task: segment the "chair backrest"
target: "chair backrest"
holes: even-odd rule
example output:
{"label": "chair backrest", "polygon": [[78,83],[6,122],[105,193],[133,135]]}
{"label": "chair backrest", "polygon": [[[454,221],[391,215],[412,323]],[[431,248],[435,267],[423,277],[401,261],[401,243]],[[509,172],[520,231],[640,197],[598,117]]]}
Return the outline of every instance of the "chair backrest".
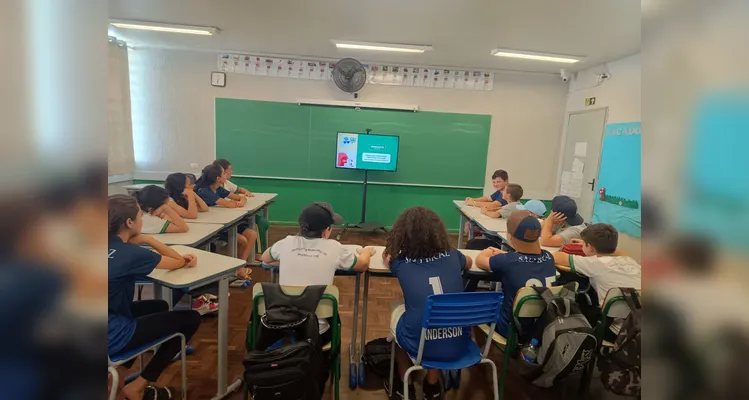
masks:
{"label": "chair backrest", "polygon": [[[319,303],[315,312],[318,318],[332,318],[334,313],[334,303],[330,298],[326,298],[325,294],[331,296],[335,299],[335,303],[338,303],[339,297],[339,291],[337,287],[333,285],[328,285],[325,290],[323,296]],[[265,305],[264,296],[258,296],[263,293],[262,284],[255,284],[253,288],[253,301],[257,302],[258,315],[263,316],[266,310]],[[283,292],[289,295],[300,295],[305,290],[304,286],[284,286],[280,286]]]}
{"label": "chair backrest", "polygon": [[[630,309],[620,288],[613,288],[608,291],[603,303],[603,312],[606,317],[611,318],[627,318],[630,313]],[[640,290],[636,290],[638,298],[641,297]]]}
{"label": "chair backrest", "polygon": [[[546,301],[542,299],[533,287],[522,287],[516,294],[513,307],[513,314],[518,318],[535,318],[539,317],[543,314],[547,307]],[[558,295],[564,286],[554,286],[549,288],[554,295]],[[578,284],[574,282],[575,287],[573,291],[577,292],[578,288]]]}
{"label": "chair backrest", "polygon": [[455,293],[431,295],[427,298],[426,306],[422,321],[422,328],[427,329],[432,328],[465,327],[496,323],[499,317],[504,294],[500,292],[465,292],[461,293]]}

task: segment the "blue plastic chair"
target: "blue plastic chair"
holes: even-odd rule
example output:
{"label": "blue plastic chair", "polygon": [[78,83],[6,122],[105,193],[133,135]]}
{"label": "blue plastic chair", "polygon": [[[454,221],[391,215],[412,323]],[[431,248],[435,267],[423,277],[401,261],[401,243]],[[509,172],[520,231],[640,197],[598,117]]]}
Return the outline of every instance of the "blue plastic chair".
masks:
{"label": "blue plastic chair", "polygon": [[119,381],[118,373],[116,367],[121,365],[149,351],[156,351],[160,345],[174,338],[180,337],[181,341],[181,349],[180,354],[182,373],[182,399],[186,400],[187,396],[186,356],[186,339],[184,335],[180,333],[176,333],[169,336],[154,341],[131,351],[108,357],[108,370],[112,377],[112,389],[110,393],[109,400],[115,400],[116,398]]}
{"label": "blue plastic chair", "polygon": [[[491,341],[487,341],[482,353],[475,342],[469,340],[460,358],[449,362],[423,359],[423,351],[426,337],[427,329],[459,327],[467,328],[484,324],[490,324],[493,331],[500,315],[502,302],[504,295],[500,292],[473,292],[471,293],[457,293],[430,295],[427,300],[422,322],[422,328],[417,356],[413,365],[406,372],[403,382],[404,386],[403,391],[406,400],[408,400],[408,379],[410,374],[415,371],[425,369],[450,370],[460,370],[481,363],[489,363],[493,371],[492,377],[495,400],[499,400],[499,393],[497,375],[497,368],[494,362],[488,358]],[[391,359],[389,383],[392,389],[395,363],[395,339],[391,343]]]}

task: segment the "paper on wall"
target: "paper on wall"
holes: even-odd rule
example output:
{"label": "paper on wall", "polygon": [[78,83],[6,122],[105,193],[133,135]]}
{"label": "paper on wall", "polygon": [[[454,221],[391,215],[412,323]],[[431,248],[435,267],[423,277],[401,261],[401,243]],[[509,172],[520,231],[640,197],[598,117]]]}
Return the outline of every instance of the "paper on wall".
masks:
{"label": "paper on wall", "polygon": [[574,153],[575,157],[586,157],[587,153],[587,142],[576,142],[575,144],[575,148]]}
{"label": "paper on wall", "polygon": [[442,73],[442,85],[438,87],[448,88],[451,88],[452,84],[452,82],[454,82],[451,70],[443,70]]}
{"label": "paper on wall", "polygon": [[219,71],[227,72],[228,70],[228,66],[230,58],[231,57],[227,54],[220,54],[218,60],[218,67]]}
{"label": "paper on wall", "polygon": [[403,81],[402,78],[402,71],[400,67],[396,66],[395,66],[393,67],[392,68],[392,84],[400,86],[400,84],[401,86]]}
{"label": "paper on wall", "polygon": [[328,72],[328,63],[326,62],[320,62],[319,65],[318,69],[319,73],[319,80],[329,80],[330,75]]}
{"label": "paper on wall", "polygon": [[318,63],[316,62],[307,62],[306,65],[308,77],[308,79],[315,80],[319,79],[318,68]]}
{"label": "paper on wall", "polygon": [[562,180],[560,188],[560,194],[566,195],[573,198],[580,198],[582,190],[582,174],[570,171],[563,171],[562,176]]}
{"label": "paper on wall", "polygon": [[574,158],[572,168],[572,172],[582,173],[584,168],[584,162],[581,160],[577,158]]}
{"label": "paper on wall", "polygon": [[493,73],[484,73],[484,90],[491,90],[493,89],[493,85],[494,75]]}
{"label": "paper on wall", "polygon": [[413,86],[413,68],[406,67],[402,67],[402,85],[405,86]]}

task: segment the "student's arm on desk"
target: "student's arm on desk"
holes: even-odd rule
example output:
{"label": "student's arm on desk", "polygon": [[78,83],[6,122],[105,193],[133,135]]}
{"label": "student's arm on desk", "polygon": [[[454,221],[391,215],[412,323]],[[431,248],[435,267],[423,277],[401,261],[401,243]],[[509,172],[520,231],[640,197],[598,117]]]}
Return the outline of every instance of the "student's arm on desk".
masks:
{"label": "student's arm on desk", "polygon": [[183,233],[188,231],[189,227],[187,224],[177,212],[175,209],[170,206],[168,201],[153,213],[163,219],[170,221],[170,223],[166,229],[166,233]]}
{"label": "student's arm on desk", "polygon": [[376,252],[374,248],[370,247],[366,247],[362,249],[357,250],[358,254],[356,262],[351,270],[358,272],[362,272],[366,271],[369,267],[371,258]]}
{"label": "student's arm on desk", "polygon": [[237,192],[242,195],[250,197],[254,197],[254,194],[253,194],[248,190],[244,188],[240,187],[238,187]]}
{"label": "student's arm on desk", "polygon": [[242,207],[246,204],[247,200],[247,197],[245,196],[234,193],[230,193],[227,197],[230,199],[235,200],[238,204],[237,208],[238,207]]}
{"label": "student's arm on desk", "polygon": [[548,218],[544,219],[542,226],[542,230],[541,235],[539,241],[542,246],[553,247],[560,247],[564,245],[564,239],[559,235],[553,235],[553,226],[557,223],[563,222],[566,218],[560,213],[552,213]]}
{"label": "student's arm on desk", "polygon": [[265,264],[270,265],[277,266],[279,265],[279,261],[273,259],[270,253],[271,249],[271,247],[270,247],[265,250],[261,256],[261,261]]}
{"label": "student's arm on desk", "polygon": [[196,257],[190,254],[186,255],[181,255],[171,248],[149,235],[140,234],[133,237],[129,240],[129,243],[137,245],[149,245],[153,250],[161,255],[161,260],[156,267],[158,269],[163,269],[172,270],[181,268],[185,266],[195,266],[196,262]]}
{"label": "student's arm on desk", "polygon": [[464,270],[469,270],[471,269],[473,265],[473,261],[471,257],[467,255],[464,255],[465,259],[466,259],[464,267]]}
{"label": "student's arm on desk", "polygon": [[570,267],[570,262],[569,260],[571,256],[570,254],[562,252],[556,252],[552,253],[556,266],[559,271],[568,272],[572,272],[572,269]]}
{"label": "student's arm on desk", "polygon": [[490,259],[492,256],[505,253],[504,251],[498,249],[493,247],[490,247],[485,249],[478,254],[476,258],[476,266],[481,269],[485,271],[491,272]]}
{"label": "student's arm on desk", "polygon": [[205,212],[209,211],[209,207],[201,197],[195,193],[194,200],[195,198],[196,205],[199,212]]}
{"label": "student's arm on desk", "polygon": [[235,208],[242,207],[240,206],[238,201],[227,199],[229,198],[221,198],[216,201],[216,205],[226,208]]}
{"label": "student's arm on desk", "polygon": [[476,203],[488,203],[492,201],[492,199],[488,196],[481,196],[483,197],[475,198],[467,197],[465,200],[466,205],[476,206],[480,206],[481,205]]}

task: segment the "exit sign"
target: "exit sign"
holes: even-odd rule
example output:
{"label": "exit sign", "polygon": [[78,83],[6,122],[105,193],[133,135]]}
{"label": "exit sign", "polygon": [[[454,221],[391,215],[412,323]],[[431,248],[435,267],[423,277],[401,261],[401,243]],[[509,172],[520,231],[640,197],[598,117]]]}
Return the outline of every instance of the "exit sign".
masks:
{"label": "exit sign", "polygon": [[596,99],[595,97],[590,97],[585,99],[585,105],[588,106],[595,105]]}

